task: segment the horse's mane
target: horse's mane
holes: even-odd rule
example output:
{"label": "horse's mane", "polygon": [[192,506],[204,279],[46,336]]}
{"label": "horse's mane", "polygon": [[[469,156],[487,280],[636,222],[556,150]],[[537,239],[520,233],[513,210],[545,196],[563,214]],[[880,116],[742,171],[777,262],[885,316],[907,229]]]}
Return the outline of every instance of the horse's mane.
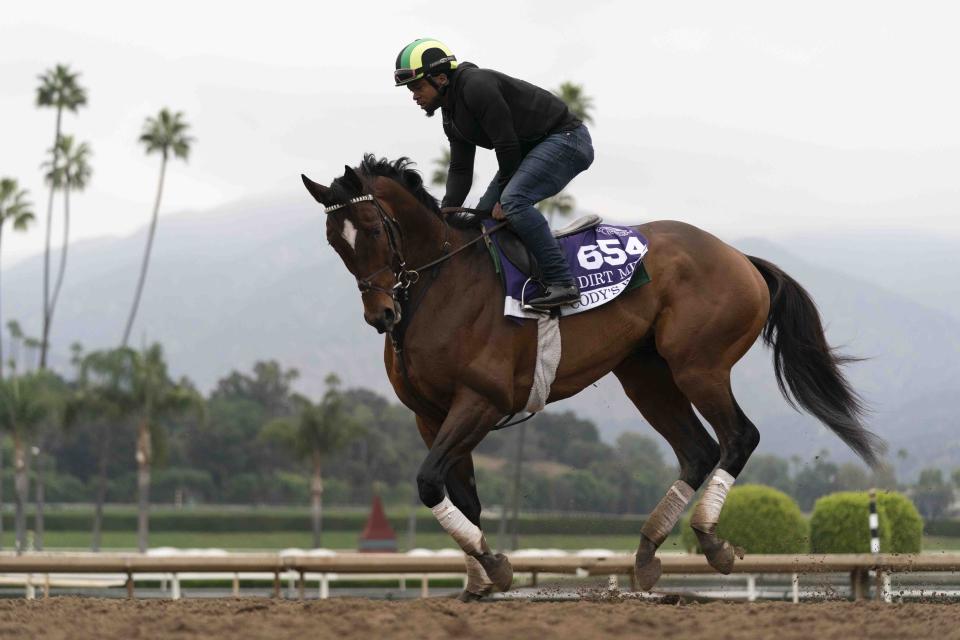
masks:
{"label": "horse's mane", "polygon": [[[402,157],[394,161],[384,158],[377,158],[372,154],[364,154],[362,162],[358,168],[360,174],[366,177],[387,177],[402,185],[422,204],[434,213],[439,214],[440,210],[437,200],[425,188],[421,174],[410,166],[416,163],[407,157]],[[352,183],[344,176],[334,180],[330,187],[332,198],[337,202],[345,202],[354,197],[362,195]]]}

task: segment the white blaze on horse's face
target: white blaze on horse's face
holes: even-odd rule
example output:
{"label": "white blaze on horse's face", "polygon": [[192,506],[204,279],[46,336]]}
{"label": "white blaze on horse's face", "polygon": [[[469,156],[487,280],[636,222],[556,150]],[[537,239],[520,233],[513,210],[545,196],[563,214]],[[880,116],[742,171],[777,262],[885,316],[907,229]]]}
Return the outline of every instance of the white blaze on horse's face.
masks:
{"label": "white blaze on horse's face", "polygon": [[342,236],[349,245],[352,250],[356,251],[356,245],[357,229],[349,219],[344,219],[343,226]]}

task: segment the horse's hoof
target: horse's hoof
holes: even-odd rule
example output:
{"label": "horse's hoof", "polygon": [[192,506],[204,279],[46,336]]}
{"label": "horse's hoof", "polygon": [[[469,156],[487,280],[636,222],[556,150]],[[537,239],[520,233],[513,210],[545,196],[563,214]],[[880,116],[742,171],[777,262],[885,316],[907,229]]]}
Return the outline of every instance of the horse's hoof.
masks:
{"label": "horse's hoof", "polygon": [[635,562],[635,578],[638,589],[642,591],[651,591],[658,581],[662,573],[661,560],[654,556],[641,566],[638,558]]}
{"label": "horse's hoof", "polygon": [[719,544],[708,552],[706,552],[706,557],[709,564],[720,573],[725,575],[731,573],[735,563],[736,558],[743,559],[744,555],[744,551],[741,547],[737,547],[724,540],[718,540]]}
{"label": "horse's hoof", "polygon": [[509,590],[512,586],[513,570],[509,561],[505,555],[486,553],[476,557],[483,567],[488,577],[498,591],[504,592]]}
{"label": "horse's hoof", "polygon": [[487,594],[485,593],[482,594],[469,592],[471,591],[464,590],[456,596],[456,599],[461,602],[474,602],[482,600]]}

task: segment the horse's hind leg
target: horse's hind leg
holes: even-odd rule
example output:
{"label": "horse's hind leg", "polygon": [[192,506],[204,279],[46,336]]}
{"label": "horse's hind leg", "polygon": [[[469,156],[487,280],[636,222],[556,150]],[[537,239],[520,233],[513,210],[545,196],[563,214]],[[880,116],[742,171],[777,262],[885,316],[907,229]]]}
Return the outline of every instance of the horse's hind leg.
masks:
{"label": "horse's hind leg", "polygon": [[716,464],[720,456],[719,447],[703,426],[693,410],[690,402],[677,386],[665,361],[656,353],[632,355],[614,370],[626,393],[647,420],[671,445],[680,463],[680,479],[674,484],[652,512],[641,530],[641,539],[635,558],[635,576],[638,587],[643,590],[651,590],[661,575],[660,562],[654,554],[675,525],[693,494]]}
{"label": "horse's hind leg", "polygon": [[732,571],[736,556],[743,558],[743,551],[717,536],[716,528],[727,493],[759,442],[759,432],[742,411],[734,398],[730,385],[729,369],[706,370],[692,367],[675,373],[678,385],[716,432],[720,446],[720,458],[719,463],[691,517],[691,524],[710,565],[720,572],[726,574]]}

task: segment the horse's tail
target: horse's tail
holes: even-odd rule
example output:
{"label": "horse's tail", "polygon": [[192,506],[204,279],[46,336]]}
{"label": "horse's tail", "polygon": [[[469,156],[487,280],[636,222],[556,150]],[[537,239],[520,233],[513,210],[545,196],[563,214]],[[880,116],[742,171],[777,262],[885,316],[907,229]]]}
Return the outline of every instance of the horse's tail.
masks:
{"label": "horse's tail", "polygon": [[882,439],[861,424],[866,411],[864,403],[841,372],[840,366],[859,359],[839,354],[827,343],[819,314],[814,302],[801,285],[773,263],[751,256],[747,256],[766,282],[770,292],[770,313],[762,334],[763,341],[772,348],[775,372],[778,385],[786,400],[796,409],[798,404],[826,425],[871,467],[876,467],[887,446]]}

